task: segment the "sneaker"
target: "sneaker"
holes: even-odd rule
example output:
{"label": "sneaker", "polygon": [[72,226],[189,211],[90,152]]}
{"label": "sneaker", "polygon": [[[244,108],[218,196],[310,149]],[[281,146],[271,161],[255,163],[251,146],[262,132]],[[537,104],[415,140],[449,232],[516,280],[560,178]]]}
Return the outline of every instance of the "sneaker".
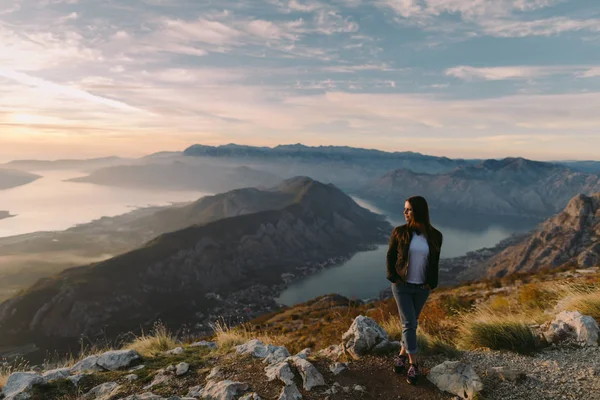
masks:
{"label": "sneaker", "polygon": [[394,357],[394,372],[397,373],[403,373],[405,370],[407,363],[407,357],[408,356],[399,354]]}
{"label": "sneaker", "polygon": [[418,366],[415,364],[409,364],[409,366],[407,374],[407,382],[412,385],[416,385],[418,378]]}

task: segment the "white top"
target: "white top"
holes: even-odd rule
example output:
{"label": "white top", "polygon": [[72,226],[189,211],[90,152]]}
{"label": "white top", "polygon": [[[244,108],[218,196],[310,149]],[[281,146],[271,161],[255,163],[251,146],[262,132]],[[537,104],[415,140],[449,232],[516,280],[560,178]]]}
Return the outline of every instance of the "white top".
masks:
{"label": "white top", "polygon": [[409,262],[407,276],[407,282],[415,284],[424,284],[426,279],[425,274],[429,253],[429,247],[426,239],[424,235],[413,232],[409,252]]}

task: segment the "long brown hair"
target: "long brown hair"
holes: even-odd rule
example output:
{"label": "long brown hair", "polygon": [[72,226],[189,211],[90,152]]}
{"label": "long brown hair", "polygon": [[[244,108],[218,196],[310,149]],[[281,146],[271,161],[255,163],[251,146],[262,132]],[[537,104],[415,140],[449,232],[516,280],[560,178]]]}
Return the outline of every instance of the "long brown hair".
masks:
{"label": "long brown hair", "polygon": [[421,224],[424,229],[423,235],[425,235],[430,245],[434,246],[436,250],[439,250],[441,244],[437,242],[436,236],[434,233],[435,229],[431,224],[428,204],[424,197],[420,196],[411,196],[406,201],[411,205],[413,213],[413,218],[408,224],[408,229],[410,233],[419,229]]}

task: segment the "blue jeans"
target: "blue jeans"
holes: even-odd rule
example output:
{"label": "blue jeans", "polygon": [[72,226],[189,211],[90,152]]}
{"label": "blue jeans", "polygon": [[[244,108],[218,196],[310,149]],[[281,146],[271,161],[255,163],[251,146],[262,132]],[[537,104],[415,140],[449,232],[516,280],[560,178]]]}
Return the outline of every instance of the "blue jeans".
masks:
{"label": "blue jeans", "polygon": [[414,354],[418,352],[416,329],[417,331],[418,319],[422,309],[430,294],[430,290],[425,288],[420,285],[416,285],[408,283],[392,283],[392,292],[396,302],[403,327],[402,338],[403,345],[408,354]]}

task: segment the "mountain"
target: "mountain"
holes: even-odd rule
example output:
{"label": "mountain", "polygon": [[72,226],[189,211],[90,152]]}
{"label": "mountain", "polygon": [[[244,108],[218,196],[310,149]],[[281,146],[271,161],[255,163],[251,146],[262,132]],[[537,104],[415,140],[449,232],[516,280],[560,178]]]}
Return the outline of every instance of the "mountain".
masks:
{"label": "mountain", "polygon": [[0,169],[0,190],[7,189],[27,184],[32,182],[42,177],[41,176],[22,171],[13,170],[9,169]]}
{"label": "mountain", "polygon": [[439,173],[451,171],[459,166],[471,164],[476,161],[430,156],[412,152],[387,152],[369,149],[355,148],[344,146],[323,146],[313,147],[300,144],[276,146],[272,148],[268,147],[260,147],[231,144],[220,146],[207,146],[198,144],[189,147],[183,152],[184,156],[215,162],[239,163],[273,173],[283,177],[302,175],[310,176],[321,181],[332,183],[345,190],[353,190],[359,188],[375,176],[381,175],[392,169],[405,168],[416,172]]}
{"label": "mountain", "polygon": [[508,158],[500,160],[487,160],[475,165],[462,166],[449,173],[441,174],[431,174],[417,173],[404,169],[392,171],[364,186],[357,194],[362,197],[387,207],[402,207],[403,200],[414,195],[422,195],[427,199],[432,209],[454,213],[525,216],[545,218],[561,210],[567,203],[571,197],[578,193],[592,193],[600,191],[600,175],[574,171],[562,165],[533,161],[520,158]]}
{"label": "mountain", "polygon": [[69,269],[53,277],[44,279],[0,305],[0,341],[15,346],[34,342],[41,349],[74,345],[82,335],[89,338],[114,337],[123,332],[138,331],[140,327],[147,328],[158,318],[174,328],[188,322],[191,327],[203,326],[218,314],[224,318],[250,316],[276,309],[274,298],[282,288],[284,273],[305,274],[314,271],[340,257],[346,257],[369,245],[386,242],[391,228],[384,218],[361,207],[337,188],[298,176],[279,185],[279,191],[294,197],[290,204],[284,208],[221,219],[201,226],[193,226],[157,237],[143,247],[99,263]]}
{"label": "mountain", "polygon": [[506,249],[486,263],[487,275],[501,277],[516,272],[529,272],[538,270],[545,267],[554,268],[567,264],[580,268],[587,268],[600,265],[600,193],[596,193],[590,196],[580,194],[571,199],[563,211],[539,225],[534,231],[517,244]]}
{"label": "mountain", "polygon": [[59,170],[68,170],[72,169],[77,170],[87,170],[132,162],[132,159],[126,159],[114,156],[108,157],[86,159],[73,159],[51,160],[15,160],[4,164],[4,167],[17,170],[28,171]]}
{"label": "mountain", "polygon": [[556,163],[564,165],[574,170],[582,172],[595,173],[600,173],[600,161],[557,161]]}
{"label": "mountain", "polygon": [[198,190],[210,192],[221,192],[241,187],[256,186],[262,186],[269,187],[279,182],[281,178],[273,174],[252,169],[244,166],[230,167],[225,167],[210,165],[201,165],[177,161],[169,163],[157,163],[138,165],[115,166],[99,169],[87,176],[68,180],[74,182],[85,182],[104,185],[134,188],[189,190]]}

